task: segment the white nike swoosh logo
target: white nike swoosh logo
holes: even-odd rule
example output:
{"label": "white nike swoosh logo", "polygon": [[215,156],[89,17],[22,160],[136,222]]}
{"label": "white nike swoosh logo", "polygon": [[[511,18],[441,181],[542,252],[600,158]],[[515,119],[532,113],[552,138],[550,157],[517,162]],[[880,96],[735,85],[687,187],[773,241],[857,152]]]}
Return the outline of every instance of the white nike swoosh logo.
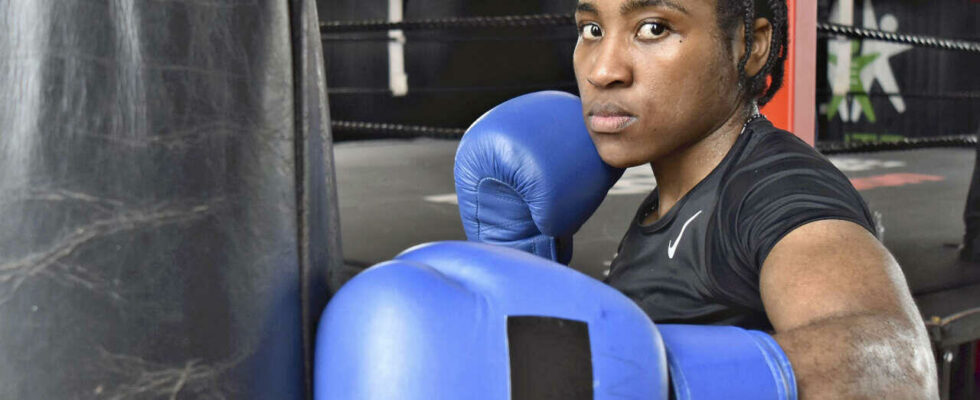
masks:
{"label": "white nike swoosh logo", "polygon": [[668,255],[669,259],[673,259],[677,246],[685,231],[689,224],[697,217],[701,214],[703,210],[699,210],[699,211],[687,220],[683,226],[676,240],[669,241],[668,246]]}

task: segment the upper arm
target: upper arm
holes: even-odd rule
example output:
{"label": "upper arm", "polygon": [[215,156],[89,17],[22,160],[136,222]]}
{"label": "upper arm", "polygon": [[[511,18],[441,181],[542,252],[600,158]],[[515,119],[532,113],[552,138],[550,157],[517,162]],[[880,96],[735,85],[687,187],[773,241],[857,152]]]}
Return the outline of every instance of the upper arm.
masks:
{"label": "upper arm", "polygon": [[[765,264],[793,256],[775,248],[777,244],[782,248],[791,247],[793,252],[803,251],[803,244],[811,255],[825,250],[831,256],[840,256],[847,246],[860,242],[862,247],[880,246],[871,232],[875,231],[873,219],[863,199],[847,178],[827,160],[806,145],[787,134],[772,134],[759,143],[730,174],[720,196],[716,215],[717,239],[711,241],[713,258],[709,264],[710,272],[716,281],[724,283],[719,291],[724,298],[754,309],[773,308],[765,302],[766,295],[773,293],[772,287],[764,288],[764,283],[773,280],[763,274]],[[804,273],[816,273],[816,267],[809,264],[828,258],[823,256],[810,255],[800,267],[806,271],[788,271],[788,275],[799,280]]]}
{"label": "upper arm", "polygon": [[805,224],[784,235],[772,248],[765,260],[760,273],[760,291],[765,310],[777,333],[803,326],[822,319],[855,315],[886,314],[913,322],[920,319],[904,277],[897,263],[885,247],[863,227],[852,222],[841,220],[828,219]]}

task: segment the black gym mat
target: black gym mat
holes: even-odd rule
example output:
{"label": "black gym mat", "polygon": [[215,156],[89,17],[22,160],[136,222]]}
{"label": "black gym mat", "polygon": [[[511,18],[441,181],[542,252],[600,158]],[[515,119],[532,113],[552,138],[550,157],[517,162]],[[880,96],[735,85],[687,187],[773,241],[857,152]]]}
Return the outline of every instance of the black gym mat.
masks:
{"label": "black gym mat", "polygon": [[[344,255],[349,264],[364,266],[387,260],[412,245],[432,241],[465,239],[455,203],[452,172],[456,141],[420,139],[406,141],[392,140],[340,143],[335,148]],[[859,187],[872,210],[880,215],[884,241],[902,266],[914,294],[920,295],[980,282],[980,267],[958,262],[956,258],[963,231],[962,214],[975,154],[973,149],[929,149],[841,155],[830,157]],[[629,169],[595,214],[575,237],[575,251],[571,266],[596,278],[601,278],[636,208],[655,183],[648,167]]]}

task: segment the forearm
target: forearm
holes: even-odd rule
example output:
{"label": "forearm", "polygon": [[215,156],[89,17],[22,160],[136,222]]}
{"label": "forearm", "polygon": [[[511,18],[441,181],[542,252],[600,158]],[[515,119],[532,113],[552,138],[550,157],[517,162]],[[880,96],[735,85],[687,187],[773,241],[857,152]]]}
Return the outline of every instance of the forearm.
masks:
{"label": "forearm", "polygon": [[791,361],[797,380],[800,397],[805,400],[820,399],[913,399],[936,398],[938,394],[935,365],[924,327],[900,316],[889,317],[878,314],[863,314],[822,319],[800,327],[775,334],[774,338],[778,341]]}

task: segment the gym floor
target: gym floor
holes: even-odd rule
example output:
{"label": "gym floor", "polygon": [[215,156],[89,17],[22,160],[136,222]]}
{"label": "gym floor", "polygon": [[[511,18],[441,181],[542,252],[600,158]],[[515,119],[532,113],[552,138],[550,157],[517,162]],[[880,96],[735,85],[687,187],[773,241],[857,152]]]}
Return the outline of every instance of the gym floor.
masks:
{"label": "gym floor", "polygon": [[[452,171],[454,154],[458,141],[449,140],[414,139],[338,143],[335,148],[344,255],[350,264],[362,267],[390,259],[404,249],[420,243],[443,240],[465,240],[455,202]],[[900,262],[914,294],[923,295],[947,289],[980,283],[980,266],[958,262],[956,257],[963,233],[962,215],[975,155],[974,150],[962,148],[933,148],[830,156],[831,160],[851,178],[878,217],[885,243]],[[656,184],[648,167],[629,169],[598,210],[575,237],[575,254],[570,266],[591,276],[601,279],[621,237],[640,202]]]}

